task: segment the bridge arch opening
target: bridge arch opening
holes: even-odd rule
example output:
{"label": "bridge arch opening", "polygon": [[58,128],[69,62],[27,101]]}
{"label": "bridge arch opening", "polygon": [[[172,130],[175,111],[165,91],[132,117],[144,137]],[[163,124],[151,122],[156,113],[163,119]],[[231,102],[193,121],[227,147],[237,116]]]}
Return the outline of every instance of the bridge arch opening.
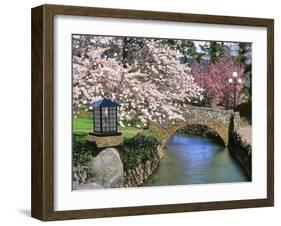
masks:
{"label": "bridge arch opening", "polygon": [[162,136],[161,146],[164,147],[166,143],[172,136],[175,132],[187,126],[200,125],[204,128],[208,128],[214,136],[211,136],[226,146],[228,145],[230,128],[231,121],[233,121],[233,127],[239,127],[240,117],[238,112],[233,112],[233,110],[228,110],[216,109],[201,107],[188,107],[183,115],[184,121],[167,121],[165,124],[161,125],[157,123],[150,123],[150,129],[157,131],[155,132],[160,132],[161,138]]}
{"label": "bridge arch opening", "polygon": [[178,132],[191,135],[196,135],[206,137],[211,139],[218,144],[223,145],[221,146],[226,146],[225,140],[223,138],[215,129],[203,124],[186,124],[188,125],[184,125],[178,128],[175,132],[176,133]]}

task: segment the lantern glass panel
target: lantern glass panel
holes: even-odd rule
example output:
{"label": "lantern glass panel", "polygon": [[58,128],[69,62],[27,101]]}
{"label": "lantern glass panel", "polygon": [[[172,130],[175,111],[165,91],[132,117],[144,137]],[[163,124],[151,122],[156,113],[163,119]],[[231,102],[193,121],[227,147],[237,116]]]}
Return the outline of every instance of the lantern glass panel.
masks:
{"label": "lantern glass panel", "polygon": [[94,108],[94,131],[97,132],[101,132],[100,121],[100,116],[101,118],[100,113],[100,108]]}
{"label": "lantern glass panel", "polygon": [[115,132],[116,130],[116,107],[103,107],[102,110],[102,132]]}

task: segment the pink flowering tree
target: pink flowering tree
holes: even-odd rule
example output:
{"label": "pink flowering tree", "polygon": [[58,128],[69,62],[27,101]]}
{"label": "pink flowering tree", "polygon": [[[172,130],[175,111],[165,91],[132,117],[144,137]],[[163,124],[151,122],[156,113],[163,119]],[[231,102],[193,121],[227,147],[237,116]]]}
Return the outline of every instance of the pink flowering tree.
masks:
{"label": "pink flowering tree", "polygon": [[234,90],[233,84],[229,83],[229,78],[231,78],[234,71],[238,72],[238,77],[242,80],[242,84],[237,84],[236,89],[236,104],[242,103],[244,99],[243,93],[243,89],[245,85],[244,74],[244,68],[241,66],[236,64],[234,60],[230,57],[227,57],[219,59],[214,63],[209,64],[211,65],[204,65],[196,63],[192,64],[191,74],[194,76],[196,83],[204,89],[204,99],[205,103],[225,106],[227,108],[233,106],[234,94]]}
{"label": "pink flowering tree", "polygon": [[[104,97],[115,100],[121,105],[119,115],[120,123],[137,117],[144,125],[152,121],[157,122],[161,124],[168,120],[183,120],[183,107],[191,103],[201,101],[203,89],[198,86],[186,65],[180,64],[178,51],[170,47],[166,40],[146,39],[138,40],[132,39],[129,44],[124,47],[123,39],[113,38],[96,37],[91,40],[92,44],[82,48],[78,44],[76,51],[80,54],[74,54],[73,61],[73,108],[74,114],[78,114],[81,109],[87,109],[90,103]],[[130,50],[126,49],[126,56],[125,67],[122,58],[124,54],[124,49],[130,45],[134,45]]]}

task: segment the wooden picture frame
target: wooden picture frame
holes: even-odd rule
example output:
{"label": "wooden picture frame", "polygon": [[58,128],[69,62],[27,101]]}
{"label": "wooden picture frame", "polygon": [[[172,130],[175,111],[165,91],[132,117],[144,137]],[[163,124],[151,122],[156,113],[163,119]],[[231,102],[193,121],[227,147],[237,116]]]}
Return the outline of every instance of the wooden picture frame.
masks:
{"label": "wooden picture frame", "polygon": [[[32,217],[45,221],[57,220],[107,217],[152,214],[156,214],[195,211],[258,207],[274,206],[274,19],[269,19],[238,17],[191,14],[160,12],[128,10],[54,5],[43,5],[32,9],[32,118],[32,188],[31,213]],[[259,199],[189,203],[183,203],[164,205],[142,206],[114,208],[82,209],[63,211],[54,211],[54,140],[53,136],[54,132],[54,111],[56,110],[54,106],[54,15],[86,16],[148,20],[182,22],[227,25],[233,25],[263,27],[267,29],[267,198]]]}

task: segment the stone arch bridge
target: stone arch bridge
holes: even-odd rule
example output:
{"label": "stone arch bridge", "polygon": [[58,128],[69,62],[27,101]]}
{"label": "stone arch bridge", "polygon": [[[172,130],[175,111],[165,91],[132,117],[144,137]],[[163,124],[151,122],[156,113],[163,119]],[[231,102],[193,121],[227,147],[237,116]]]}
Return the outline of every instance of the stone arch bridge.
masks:
{"label": "stone arch bridge", "polygon": [[240,117],[239,112],[235,112],[232,110],[226,110],[218,108],[201,107],[192,106],[187,108],[183,115],[185,121],[177,122],[172,122],[166,123],[163,127],[155,124],[150,126],[152,129],[156,129],[158,133],[161,133],[163,147],[173,134],[180,129],[185,127],[188,125],[203,125],[208,127],[216,132],[220,137],[223,141],[226,146],[229,141],[229,134],[230,130],[234,131],[238,129],[240,124]]}

